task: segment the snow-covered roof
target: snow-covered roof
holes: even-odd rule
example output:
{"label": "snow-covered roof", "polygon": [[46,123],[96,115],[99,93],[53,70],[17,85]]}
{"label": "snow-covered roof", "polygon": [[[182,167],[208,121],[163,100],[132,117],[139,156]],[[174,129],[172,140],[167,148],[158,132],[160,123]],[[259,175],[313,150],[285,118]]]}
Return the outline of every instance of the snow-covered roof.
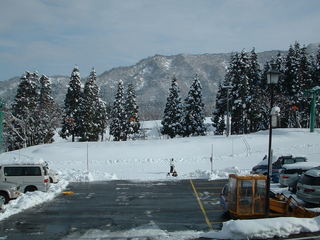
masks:
{"label": "snow-covered roof", "polygon": [[319,166],[320,164],[315,162],[298,162],[296,163],[290,164],[286,164],[282,166],[283,168],[288,169],[299,169],[306,170]]}
{"label": "snow-covered roof", "polygon": [[314,177],[320,177],[320,170],[318,169],[311,169],[309,170],[304,174]]}

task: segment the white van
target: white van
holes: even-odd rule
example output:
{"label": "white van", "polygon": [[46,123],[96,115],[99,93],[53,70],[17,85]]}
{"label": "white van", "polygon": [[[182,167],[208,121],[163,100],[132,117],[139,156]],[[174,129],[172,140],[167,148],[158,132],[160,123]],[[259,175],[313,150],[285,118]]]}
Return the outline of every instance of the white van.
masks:
{"label": "white van", "polygon": [[11,182],[19,184],[22,192],[35,191],[39,190],[45,192],[48,190],[50,184],[49,179],[48,173],[45,167],[41,164],[5,164],[0,166],[0,182]]}

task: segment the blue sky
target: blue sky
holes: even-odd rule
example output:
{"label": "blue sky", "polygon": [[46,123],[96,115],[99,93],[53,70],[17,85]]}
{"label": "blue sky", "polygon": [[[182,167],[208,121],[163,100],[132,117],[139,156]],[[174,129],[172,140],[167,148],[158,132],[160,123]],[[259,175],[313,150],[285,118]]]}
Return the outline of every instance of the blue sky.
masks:
{"label": "blue sky", "polygon": [[87,76],[93,66],[99,74],[114,67],[132,65],[142,59],[156,54],[171,55],[182,53],[214,53],[249,50],[254,46],[258,52],[268,50],[279,49],[284,50],[297,39],[302,44],[320,42],[320,1],[316,0],[300,1],[290,0],[159,0],[0,0],[0,81],[22,75],[25,70],[34,71],[48,75],[70,75],[74,65],[78,64],[82,76]]}

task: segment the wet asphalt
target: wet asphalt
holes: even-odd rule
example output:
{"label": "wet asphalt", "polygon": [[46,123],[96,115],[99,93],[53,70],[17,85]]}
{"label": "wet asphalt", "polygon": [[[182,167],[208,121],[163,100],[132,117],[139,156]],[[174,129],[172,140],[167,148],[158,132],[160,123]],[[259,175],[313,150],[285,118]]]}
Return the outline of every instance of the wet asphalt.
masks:
{"label": "wet asphalt", "polygon": [[[147,236],[131,238],[129,233],[134,229],[160,229],[168,232],[185,231],[208,231],[210,228],[196,198],[198,195],[213,229],[220,229],[223,219],[223,212],[219,202],[219,194],[227,180],[210,181],[202,180],[193,180],[197,195],[194,191],[189,180],[174,181],[152,182],[110,181],[106,182],[72,183],[68,186],[67,191],[73,191],[74,195],[59,195],[53,200],[24,211],[0,222],[0,239],[20,240],[29,239],[35,240],[54,239],[157,239],[157,236]],[[127,233],[125,234],[113,234],[111,233]]]}

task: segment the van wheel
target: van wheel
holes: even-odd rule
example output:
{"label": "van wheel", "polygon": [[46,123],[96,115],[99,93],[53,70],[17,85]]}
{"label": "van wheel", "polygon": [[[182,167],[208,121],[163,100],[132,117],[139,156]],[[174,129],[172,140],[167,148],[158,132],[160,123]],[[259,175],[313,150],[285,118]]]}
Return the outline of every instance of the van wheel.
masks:
{"label": "van wheel", "polygon": [[37,190],[38,189],[34,186],[28,186],[27,188],[26,186],[24,193],[29,192],[33,192]]}
{"label": "van wheel", "polygon": [[9,201],[10,200],[8,194],[4,193],[5,192],[0,192],[0,200],[4,202],[4,204],[7,204]]}

